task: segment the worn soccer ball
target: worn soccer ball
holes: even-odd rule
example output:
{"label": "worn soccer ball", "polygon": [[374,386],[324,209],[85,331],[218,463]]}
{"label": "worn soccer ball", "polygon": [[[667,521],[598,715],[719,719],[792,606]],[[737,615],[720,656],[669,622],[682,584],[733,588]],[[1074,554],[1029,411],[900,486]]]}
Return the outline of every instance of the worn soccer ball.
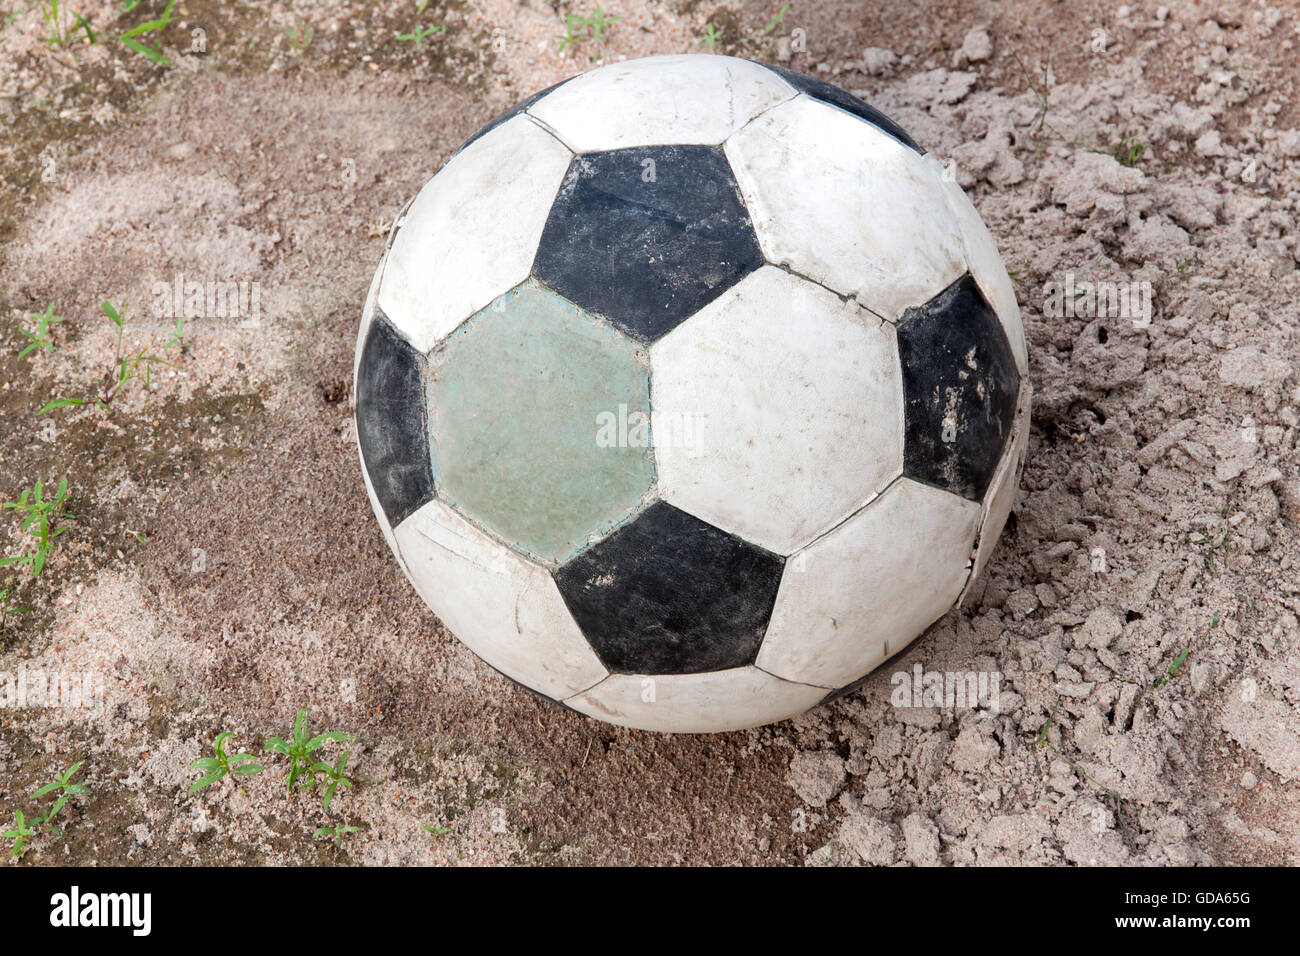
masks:
{"label": "worn soccer ball", "polygon": [[398,220],[365,304],[356,353],[356,426],[367,489],[385,537],[416,590],[449,630],[492,667],[540,694],[593,718],[673,733],[732,730],[789,718],[851,687],[961,601],[989,557],[1013,502],[1027,437],[1029,397],[1024,337],[1014,292],[993,241],[967,197],[896,123],[843,90],[808,76],[739,59],[704,55],[649,58],[600,67],[534,96],[484,127],[444,164]]}

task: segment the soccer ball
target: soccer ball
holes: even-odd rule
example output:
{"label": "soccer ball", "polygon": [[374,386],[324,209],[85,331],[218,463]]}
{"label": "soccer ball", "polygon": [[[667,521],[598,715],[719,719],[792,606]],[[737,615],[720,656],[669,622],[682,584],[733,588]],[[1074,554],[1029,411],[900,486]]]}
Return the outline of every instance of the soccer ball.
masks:
{"label": "soccer ball", "polygon": [[672,732],[730,731],[791,717],[850,688],[962,600],[987,560],[1012,505],[1028,434],[1029,396],[1023,331],[1011,282],[989,234],[966,196],[897,124],[840,88],[792,71],[718,55],[654,57],[604,66],[539,93],[486,125],[452,156],[399,217],[366,301],[355,358],[356,425],[366,486],[384,536],[416,590],[447,627],[489,665],[538,693],[587,715],[626,726]]}

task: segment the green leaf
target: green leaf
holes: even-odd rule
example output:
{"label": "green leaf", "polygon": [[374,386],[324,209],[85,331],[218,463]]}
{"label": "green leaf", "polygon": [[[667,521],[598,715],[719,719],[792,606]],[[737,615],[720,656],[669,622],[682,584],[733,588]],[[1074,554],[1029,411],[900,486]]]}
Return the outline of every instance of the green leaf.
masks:
{"label": "green leaf", "polygon": [[215,758],[199,758],[192,762],[189,769],[194,770],[212,770],[221,767],[220,761]]}
{"label": "green leaf", "polygon": [[129,48],[153,61],[161,65],[170,66],[170,59],[158,51],[148,47],[131,37],[124,36],[119,38],[121,42]]}
{"label": "green leaf", "polygon": [[143,23],[123,34],[123,37],[134,36],[143,33],[162,29],[172,22],[171,11],[176,0],[170,0],[161,17]]}
{"label": "green leaf", "polygon": [[347,742],[353,739],[352,735],[340,732],[329,732],[318,735],[308,742],[307,747],[308,753],[320,748],[324,743],[332,741],[341,742]]}
{"label": "green leaf", "polygon": [[95,35],[90,25],[82,14],[74,14],[75,18],[74,30],[78,28],[83,29],[88,40],[93,45],[95,42]]}
{"label": "green leaf", "polygon": [[205,775],[198,780],[189,788],[188,793],[193,793],[210,785],[216,782],[225,774],[219,771]]}
{"label": "green leaf", "polygon": [[47,826],[51,826],[50,821],[52,821],[58,813],[67,802],[70,797],[66,794],[62,794],[51,808],[44,816],[41,822],[45,823]]}
{"label": "green leaf", "polygon": [[43,415],[57,408],[73,406],[81,406],[85,404],[84,400],[71,398],[58,398],[48,403],[37,412],[37,415]]}
{"label": "green leaf", "polygon": [[232,773],[238,776],[244,776],[256,774],[261,772],[265,769],[261,764],[253,763],[247,763],[231,768]]}

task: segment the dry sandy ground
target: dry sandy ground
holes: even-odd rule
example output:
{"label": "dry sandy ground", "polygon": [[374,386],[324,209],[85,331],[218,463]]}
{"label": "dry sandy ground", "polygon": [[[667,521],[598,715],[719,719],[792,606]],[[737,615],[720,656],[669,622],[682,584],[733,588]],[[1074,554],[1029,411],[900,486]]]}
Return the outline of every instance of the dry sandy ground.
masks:
{"label": "dry sandy ground", "polygon": [[[30,792],[76,760],[92,792],[65,807],[63,833],[38,835],[17,865],[64,863],[367,863],[1146,864],[1300,862],[1300,539],[1300,377],[1296,376],[1300,136],[1296,89],[1300,12],[1294,5],[1169,3],[853,2],[794,0],[783,25],[762,36],[778,4],[611,0],[609,41],[555,53],[567,5],[530,1],[337,3],[182,0],[163,38],[171,69],[153,65],[111,41],[47,50],[37,3],[5,0],[0,19],[0,495],[11,501],[38,476],[68,478],[74,517],[42,576],[0,570],[29,613],[6,618],[0,672],[90,677],[90,708],[8,701],[0,716],[0,818],[37,809]],[[404,581],[369,512],[349,424],[355,324],[388,222],[461,140],[501,107],[595,61],[697,49],[707,21],[722,29],[721,50],[775,61],[793,38],[792,66],[826,75],[884,108],[954,169],[997,236],[1024,308],[1036,405],[1023,489],[997,555],[975,597],[847,697],[785,724],[715,737],[660,736],[604,726],[535,699],[480,663],[437,624]],[[104,408],[35,413],[52,396],[86,394],[114,358],[114,337],[99,302],[130,300],[126,344],[162,348],[172,322],[152,315],[153,287],[176,277],[258,283],[261,323],[196,317],[148,390],[132,381]],[[187,795],[189,765],[222,729],[253,751],[310,703],[314,729],[349,730],[357,782],[323,814],[315,794],[287,794],[279,770]],[[1002,674],[1000,712],[892,706],[891,675],[914,667]],[[1067,278],[1151,284],[1153,317],[1052,315],[1044,289]],[[15,357],[47,302],[63,317],[50,351]],[[102,34],[122,4],[84,0],[78,8]],[[341,848],[311,834],[325,822],[358,826]],[[418,23],[447,26],[420,46],[395,38]],[[6,514],[0,541],[12,554],[29,543]]]}

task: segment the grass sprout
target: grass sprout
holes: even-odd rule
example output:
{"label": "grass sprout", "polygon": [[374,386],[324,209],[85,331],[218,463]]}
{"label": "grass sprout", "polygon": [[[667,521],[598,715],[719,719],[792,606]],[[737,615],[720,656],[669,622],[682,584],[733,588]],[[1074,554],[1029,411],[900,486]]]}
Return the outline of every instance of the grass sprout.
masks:
{"label": "grass sprout", "polygon": [[49,335],[53,326],[64,321],[63,317],[52,314],[53,303],[49,303],[44,313],[31,313],[31,318],[35,320],[36,330],[20,329],[21,334],[29,340],[29,344],[17,354],[19,359],[35,351],[42,350],[49,352],[53,352],[53,345]]}
{"label": "grass sprout", "polygon": [[[105,300],[101,305],[102,312],[116,328],[114,360],[111,367],[100,380],[98,393],[87,397],[62,397],[51,400],[37,412],[38,416],[62,407],[77,407],[92,403],[105,408],[127,384],[141,378],[147,394],[152,385],[152,371],[155,365],[174,367],[172,363],[150,351],[156,342],[152,337],[149,344],[132,351],[123,352],[123,341],[127,320],[127,302],[118,306]],[[178,319],[175,331],[164,348],[171,348],[177,343],[184,345],[183,320]]]}
{"label": "grass sprout", "polygon": [[32,569],[34,579],[39,579],[54,544],[55,539],[66,531],[68,526],[60,523],[64,518],[75,517],[64,512],[63,507],[67,499],[68,489],[66,478],[60,480],[53,499],[45,499],[43,481],[38,478],[33,486],[23,491],[17,501],[0,503],[0,510],[11,510],[22,516],[22,530],[37,539],[37,547],[33,552],[0,559],[0,567],[11,566],[26,566]]}
{"label": "grass sprout", "polygon": [[235,776],[248,776],[262,772],[265,768],[254,760],[253,756],[243,753],[228,755],[226,751],[226,743],[235,736],[230,732],[221,732],[213,741],[213,757],[195,759],[188,769],[202,771],[202,775],[190,786],[188,793],[193,793],[214,784],[228,775]]}
{"label": "grass sprout", "polygon": [[[301,790],[317,786],[317,774],[321,766],[331,769],[313,759],[311,755],[329,742],[347,742],[353,739],[349,733],[329,732],[310,736],[308,720],[308,708],[304,707],[298,712],[290,738],[273,737],[266,741],[264,750],[277,753],[290,758],[291,764],[287,778],[287,787],[291,792],[297,785]],[[305,782],[299,782],[304,777],[311,778]],[[343,758],[338,769],[341,774]]]}
{"label": "grass sprout", "polygon": [[57,775],[54,780],[35,791],[31,796],[35,800],[54,793],[58,794],[56,801],[44,815],[32,822],[37,825],[44,825],[53,833],[60,832],[52,821],[73,796],[85,795],[90,793],[89,787],[80,783],[73,783],[72,779],[83,765],[85,761],[79,761]]}
{"label": "grass sprout", "polygon": [[705,47],[711,52],[716,52],[723,32],[711,21],[706,24],[704,35],[700,41],[700,45]]}
{"label": "grass sprout", "polygon": [[[621,20],[621,16],[608,16],[598,3],[589,17],[570,12],[566,17],[566,33],[553,36],[559,41],[557,53],[562,55],[569,46],[577,44],[589,39],[599,45],[605,43],[607,27]],[[600,55],[598,50],[595,55],[598,59]]]}
{"label": "grass sprout", "polygon": [[21,856],[24,851],[25,842],[37,833],[35,828],[29,825],[22,811],[15,809],[15,823],[12,828],[0,834],[0,838],[13,841],[10,853],[11,858],[15,859]]}
{"label": "grass sprout", "polygon": [[351,825],[339,823],[332,827],[318,827],[314,832],[314,836],[318,838],[325,836],[332,838],[336,842],[336,846],[341,849],[344,838],[354,833],[358,832],[358,827]]}

